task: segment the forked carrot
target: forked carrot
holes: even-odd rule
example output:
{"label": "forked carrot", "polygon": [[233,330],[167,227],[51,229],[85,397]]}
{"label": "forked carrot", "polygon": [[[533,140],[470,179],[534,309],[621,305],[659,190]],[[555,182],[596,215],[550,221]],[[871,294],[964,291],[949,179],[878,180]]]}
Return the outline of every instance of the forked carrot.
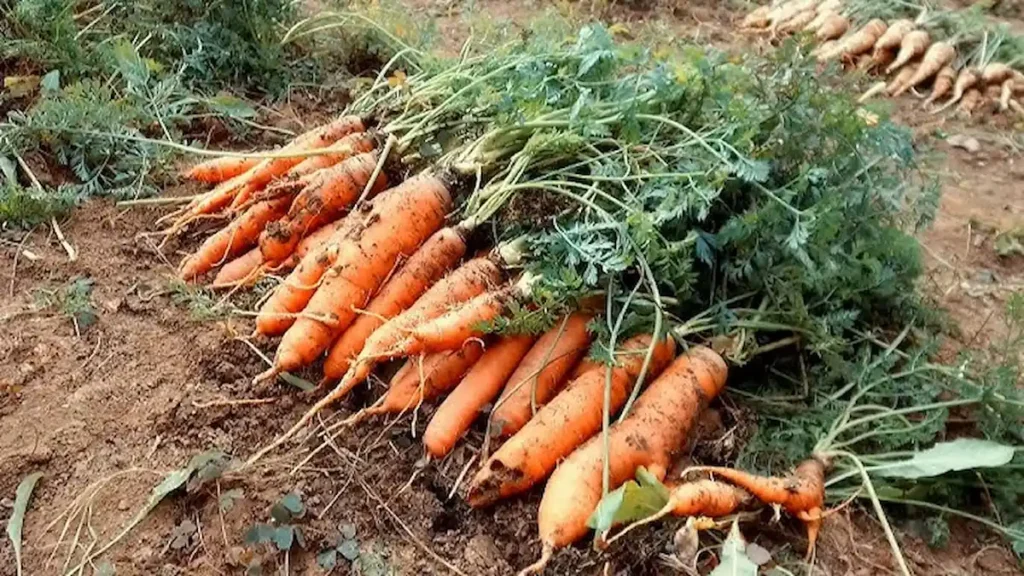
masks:
{"label": "forked carrot", "polygon": [[751,495],[744,489],[722,482],[704,479],[679,484],[671,489],[669,500],[662,509],[650,516],[631,524],[606,542],[610,545],[635,528],[654,522],[670,514],[681,517],[694,516],[704,516],[716,518],[728,515],[747,505],[751,499]]}
{"label": "forked carrot", "polygon": [[246,158],[231,156],[214,158],[195,165],[185,172],[185,177],[205,183],[216,184],[240,175],[260,162],[260,158]]}
{"label": "forked carrot", "polygon": [[411,254],[436,231],[440,229],[451,206],[451,200],[445,181],[431,174],[424,174],[406,181],[383,201],[375,204],[360,230],[339,242],[335,261],[297,319],[284,335],[276,352],[274,366],[256,378],[257,382],[270,378],[283,371],[295,370],[314,361],[354,320],[358,309],[363,307],[389,274],[400,257]]}
{"label": "forked carrot", "polygon": [[491,433],[502,438],[508,437],[520,430],[533,415],[533,409],[546,403],[561,389],[567,375],[575,364],[586,352],[590,344],[590,337],[586,328],[593,316],[585,312],[576,312],[557,322],[554,327],[539,338],[510,378],[491,416]]}
{"label": "forked carrot", "polygon": [[950,99],[945,103],[933,111],[933,113],[939,113],[958,103],[968,91],[981,82],[981,75],[975,68],[967,67],[961,71],[957,77],[953,87],[953,93]]}
{"label": "forked carrot", "polygon": [[454,266],[466,251],[465,236],[469,231],[457,226],[442,229],[429,238],[388,280],[366,308],[333,345],[324,363],[324,383],[343,377],[351,364],[362,350],[368,338],[384,323],[412,305],[428,288],[438,282],[450,268]]}
{"label": "forked carrot", "polygon": [[586,534],[588,518],[601,500],[603,479],[604,442],[607,441],[611,458],[608,463],[609,481],[607,488],[611,490],[633,477],[637,468],[644,465],[657,479],[663,479],[674,455],[683,448],[688,434],[701,410],[724,386],[728,367],[720,356],[709,348],[695,347],[678,357],[641,395],[626,418],[611,426],[606,439],[598,435],[576,450],[557,467],[547,483],[538,513],[538,526],[543,548],[542,558],[519,574],[539,573],[549,561],[555,549],[571,544]]}
{"label": "forked carrot", "polygon": [[452,450],[458,440],[469,428],[483,407],[495,398],[536,339],[528,333],[504,337],[487,348],[483,355],[436,411],[424,432],[423,441],[427,452],[435,458],[442,458]]}
{"label": "forked carrot", "polygon": [[230,257],[237,255],[256,242],[261,231],[268,223],[284,215],[288,204],[287,199],[278,199],[265,201],[252,206],[228,225],[206,240],[194,255],[189,256],[182,262],[179,274],[181,278],[187,281],[194,281],[196,277],[212,269]]}
{"label": "forked carrot", "polygon": [[924,55],[920,64],[916,69],[914,75],[896,91],[893,95],[898,96],[910,89],[916,87],[934,76],[944,67],[952,63],[956,57],[956,49],[949,43],[940,41],[935,43],[930,46]]}
{"label": "forked carrot", "polygon": [[952,67],[948,65],[938,72],[930,94],[923,102],[921,106],[928,107],[941,98],[945,97],[952,89],[956,79],[957,73]]}
{"label": "forked carrot", "polygon": [[[646,352],[652,341],[651,335],[642,334],[626,340],[617,356],[616,365],[605,370],[592,370],[571,383],[548,403],[521,429],[501,446],[478,472],[471,483],[467,500],[473,508],[491,505],[500,499],[524,492],[545,479],[562,459],[601,430],[606,390],[607,386],[610,403],[607,407],[610,414],[615,414],[624,404],[642,368]],[[656,347],[649,366],[649,374],[654,378],[673,360],[675,349],[674,339],[665,338]]]}

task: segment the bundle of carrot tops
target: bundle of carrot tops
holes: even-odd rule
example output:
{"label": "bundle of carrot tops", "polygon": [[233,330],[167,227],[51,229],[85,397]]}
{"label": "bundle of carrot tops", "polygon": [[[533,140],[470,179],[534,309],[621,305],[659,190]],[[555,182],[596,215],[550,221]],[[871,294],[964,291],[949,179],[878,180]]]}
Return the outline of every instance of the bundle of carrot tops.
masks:
{"label": "bundle of carrot tops", "polygon": [[[802,33],[812,35],[815,42],[820,42],[813,52],[819,62],[840,61],[844,67],[891,78],[875,83],[860,99],[861,103],[881,94],[893,97],[930,86],[927,94],[921,93],[922,106],[937,114],[955,105],[959,113],[968,117],[988,106],[994,111],[1024,115],[1019,96],[1024,95],[1024,73],[1019,69],[1024,39],[989,25],[965,26],[965,17],[950,11],[931,13],[922,4],[915,17],[882,18],[872,16],[872,10],[860,0],[788,0],[759,7],[745,17],[741,25],[746,29],[780,37]],[[899,9],[909,12],[914,8],[912,3],[900,4]]]}
{"label": "bundle of carrot tops", "polygon": [[[916,242],[904,231],[926,217],[935,198],[905,184],[912,159],[908,135],[888,122],[869,126],[856,116],[854,102],[819,88],[813,63],[782,52],[772,61],[738,60],[686,46],[645,47],[617,42],[605,28],[594,24],[567,39],[563,28],[466,44],[457,58],[445,59],[402,45],[337,119],[302,134],[273,152],[231,152],[193,166],[186,176],[215,186],[176,213],[167,234],[178,234],[200,220],[223,218],[227,223],[181,261],[182,279],[235,290],[272,277],[278,281],[259,306],[254,329],[260,343],[277,343],[272,365],[256,383],[290,371],[320,372],[322,397],[293,426],[248,461],[254,462],[295,436],[317,414],[394,361],[402,362],[378,400],[348,418],[350,426],[376,415],[411,413],[436,406],[422,438],[429,456],[443,459],[479,420],[487,435],[481,465],[464,493],[472,506],[489,506],[546,482],[538,518],[544,558],[526,571],[541,570],[554,550],[582,539],[601,500],[643,468],[661,481],[688,445],[688,435],[700,413],[724,388],[730,368],[756,364],[794,375],[798,358],[822,367],[843,362],[856,351],[855,330],[887,330],[921,309],[913,285],[920,272]],[[780,506],[807,524],[812,549],[824,506],[826,459],[806,451],[807,461],[786,477],[764,478],[725,468],[712,469],[715,478],[678,483],[669,509],[685,515],[723,516],[754,499]],[[343,15],[325,14],[303,25],[318,31],[352,22]]]}

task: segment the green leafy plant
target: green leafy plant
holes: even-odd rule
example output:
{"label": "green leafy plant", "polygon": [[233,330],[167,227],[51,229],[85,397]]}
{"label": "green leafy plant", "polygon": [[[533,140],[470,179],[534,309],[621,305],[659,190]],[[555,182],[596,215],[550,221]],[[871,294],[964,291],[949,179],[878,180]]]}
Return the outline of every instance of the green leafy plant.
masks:
{"label": "green leafy plant", "polygon": [[330,544],[329,547],[320,551],[317,556],[317,562],[318,566],[325,570],[332,570],[337,564],[339,555],[350,563],[355,563],[360,557],[359,541],[356,538],[356,530],[353,524],[346,523],[339,526],[338,533]]}
{"label": "green leafy plant", "polygon": [[86,277],[75,277],[66,286],[54,291],[39,289],[34,293],[36,310],[43,310],[52,309],[68,317],[72,322],[76,335],[80,335],[91,327],[98,319],[98,315],[91,301],[91,296],[95,281]]}
{"label": "green leafy plant", "polygon": [[305,512],[305,508],[299,495],[295,493],[289,493],[271,507],[270,511],[271,523],[256,523],[245,532],[244,541],[247,545],[272,544],[278,551],[287,552],[295,545],[305,549],[305,542],[303,534],[299,526],[293,524],[294,521],[302,518]]}

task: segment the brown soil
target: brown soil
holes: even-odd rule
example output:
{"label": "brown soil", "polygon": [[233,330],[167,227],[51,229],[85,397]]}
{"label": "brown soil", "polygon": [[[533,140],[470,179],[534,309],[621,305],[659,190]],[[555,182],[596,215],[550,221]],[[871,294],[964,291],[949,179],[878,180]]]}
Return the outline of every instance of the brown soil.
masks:
{"label": "brown soil", "polygon": [[[32,471],[44,472],[25,522],[25,574],[60,574],[77,532],[76,564],[83,550],[109,540],[144,505],[152,487],[195,454],[214,448],[243,458],[292,424],[310,401],[283,384],[265,392],[261,401],[236,406],[210,403],[256,399],[248,381],[264,364],[238,337],[250,333],[252,323],[244,316],[199,322],[168,284],[177,254],[162,257],[143,233],[153,230],[161,209],[121,209],[97,200],[78,210],[60,226],[79,257],[72,263],[48,227],[2,238],[0,328],[0,492],[0,521],[6,522],[17,483]],[[308,510],[299,521],[309,552],[273,553],[267,544],[254,548],[266,572],[318,573],[314,553],[338,537],[339,525],[354,524],[362,559],[358,572],[340,558],[335,573],[447,574],[446,562],[467,574],[509,574],[531,562],[540,551],[534,534],[538,492],[485,511],[471,511],[459,495],[447,497],[481,445],[481,429],[443,462],[426,462],[418,439],[430,409],[415,420],[377,421],[338,436],[317,456],[291,472],[320,442],[315,438],[248,471],[215,480],[186,495],[169,497],[104,556],[119,574],[241,574],[240,561],[252,561],[243,548],[243,534],[253,523],[269,521],[269,507],[290,491],[299,492]],[[1024,224],[1024,158],[999,143],[984,119],[939,124],[902,101],[897,116],[917,132],[919,146],[943,155],[935,165],[944,188],[936,224],[921,236],[929,257],[926,289],[946,307],[961,329],[949,346],[981,346],[999,334],[1001,306],[1010,292],[1024,287],[1024,258],[1000,259],[992,249],[993,232]],[[895,521],[908,558],[916,574],[1013,574],[1020,569],[1001,539],[972,525],[955,524],[951,543],[943,550],[930,549],[896,513]],[[894,569],[881,531],[870,516],[851,509],[830,518],[824,528],[814,574],[885,574]],[[659,559],[678,524],[668,521],[604,555],[580,546],[558,555],[549,574],[665,574]],[[664,17],[679,32],[727,45],[733,12],[707,0],[673,10],[628,8],[609,13],[628,24]],[[92,300],[100,320],[77,335],[73,322],[58,309],[32,310],[39,290],[57,290],[78,275],[96,280]],[[764,512],[757,540],[796,572],[804,542],[800,526],[789,519],[772,526]],[[73,521],[62,539],[63,514],[92,482],[110,479],[89,504],[90,522]],[[435,3],[422,2],[438,16],[447,44],[457,47],[465,35],[456,13]],[[476,5],[498,17],[526,20],[537,8],[528,2],[504,3],[487,0]],[[976,133],[982,149],[976,155],[952,148],[932,136],[937,129],[947,133]],[[319,423],[326,428],[366,402],[364,389]],[[722,420],[712,411],[700,437],[724,441]],[[0,549],[0,576],[14,575],[13,551],[6,539]],[[232,508],[220,510],[217,492],[244,491]],[[82,573],[103,573],[90,565]]]}

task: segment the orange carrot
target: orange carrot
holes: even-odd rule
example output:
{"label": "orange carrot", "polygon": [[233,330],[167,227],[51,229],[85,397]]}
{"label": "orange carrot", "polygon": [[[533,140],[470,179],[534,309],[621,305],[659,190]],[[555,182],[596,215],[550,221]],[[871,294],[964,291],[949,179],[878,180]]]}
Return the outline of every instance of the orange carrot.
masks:
{"label": "orange carrot", "polygon": [[922,105],[926,107],[932,105],[934,102],[948,94],[953,87],[957,76],[956,72],[952,67],[947,65],[938,73],[930,94],[924,101]]}
{"label": "orange carrot", "polygon": [[958,103],[964,96],[967,91],[971,89],[981,81],[981,76],[979,72],[972,68],[968,67],[963,69],[957,77],[954,84],[952,97],[943,105],[932,112],[939,113]]}
{"label": "orange carrot", "polygon": [[460,349],[435,353],[409,359],[390,382],[388,391],[379,405],[364,410],[365,415],[402,412],[415,408],[423,402],[430,402],[444,395],[458,384],[462,378],[480,358],[483,353],[482,342],[474,341]]}
{"label": "orange carrot", "polygon": [[833,50],[818,55],[818,61],[823,62],[838,57],[845,59],[851,59],[871,50],[878,39],[885,32],[887,27],[884,21],[875,18],[869,22],[862,28],[840,42]]}
{"label": "orange carrot", "polygon": [[255,243],[261,230],[271,221],[281,217],[287,208],[287,198],[262,202],[253,206],[225,227],[206,240],[196,253],[183,260],[179,274],[183,280],[194,281],[196,277],[219,265],[227,258],[237,255]]}
{"label": "orange carrot", "polygon": [[555,326],[539,338],[507,383],[499,401],[491,415],[492,432],[499,437],[505,438],[519,431],[533,415],[533,408],[542,406],[557,393],[565,381],[565,377],[576,363],[586,352],[591,341],[586,327],[592,317],[589,313],[576,312],[557,322]]}
{"label": "orange carrot", "polygon": [[604,369],[606,365],[603,363],[585,356],[574,366],[568,377],[568,381],[571,382],[588,372],[595,369]]}
{"label": "orange carrot", "polygon": [[[474,507],[488,506],[500,499],[524,492],[547,477],[561,460],[601,430],[606,387],[610,383],[608,412],[614,414],[623,406],[641,370],[646,352],[652,341],[651,336],[646,334],[631,338],[624,343],[616,365],[605,370],[592,370],[574,381],[548,403],[520,430],[501,446],[478,472],[469,488],[468,502]],[[673,359],[675,351],[674,339],[668,338],[660,341],[656,347],[649,368],[651,375],[656,377]]]}
{"label": "orange carrot", "polygon": [[838,13],[835,9],[829,8],[822,9],[820,7],[816,12],[815,18],[803,28],[804,32],[816,33],[827,20]]}
{"label": "orange carrot", "polygon": [[874,71],[880,71],[890,64],[895,60],[897,53],[895,49],[878,49],[876,48],[872,54],[870,60],[870,64],[867,70]]}
{"label": "orange carrot", "polygon": [[484,336],[479,327],[493,321],[504,312],[508,301],[516,296],[512,286],[508,286],[476,296],[458,307],[414,329],[411,335],[420,344],[422,351],[431,352],[460,348],[466,340],[479,339]]}
{"label": "orange carrot", "polygon": [[212,288],[223,288],[234,287],[244,283],[254,282],[263,263],[262,255],[258,248],[254,248],[222,266],[211,285]]}
{"label": "orange carrot", "polygon": [[441,227],[451,206],[451,200],[445,183],[438,177],[427,174],[410,179],[395,189],[394,200],[375,204],[359,233],[339,242],[335,263],[323,278],[301,315],[284,335],[277,349],[274,366],[256,378],[261,381],[283,371],[293,370],[312,363],[356,317],[356,308],[362,308],[393,269],[399,257],[412,253],[431,235]]}
{"label": "orange carrot", "polygon": [[611,459],[608,463],[609,479],[608,489],[612,490],[633,477],[637,468],[644,465],[657,479],[663,479],[674,455],[683,448],[688,434],[701,410],[724,386],[727,370],[724,360],[716,353],[705,347],[695,347],[680,356],[641,394],[628,416],[611,427],[605,440],[602,435],[595,436],[565,459],[548,480],[538,512],[538,526],[544,550],[541,560],[521,573],[534,573],[542,569],[555,549],[571,544],[586,534],[588,518],[602,498],[604,444],[607,440]]}
{"label": "orange carrot", "polygon": [[259,158],[247,158],[231,156],[214,158],[200,163],[192,167],[185,173],[185,177],[205,183],[214,184],[219,183],[239,175],[261,162]]}
{"label": "orange carrot", "polygon": [[748,14],[741,23],[741,28],[750,29],[756,29],[767,28],[770,23],[771,23],[768,17],[770,10],[770,6],[761,6]]}
{"label": "orange carrot", "polygon": [[737,469],[720,467],[695,467],[691,470],[702,470],[741,487],[766,504],[779,505],[805,523],[808,531],[808,552],[813,550],[822,520],[822,510],[825,494],[824,481],[826,462],[816,457],[801,462],[791,474],[784,477],[767,477],[751,474]]}
{"label": "orange carrot", "polygon": [[815,37],[818,42],[825,42],[831,40],[836,40],[840,38],[849,30],[850,22],[847,18],[838,14],[832,14],[822,23],[815,33]]}
{"label": "orange carrot", "polygon": [[912,20],[904,19],[898,19],[890,24],[884,34],[879,37],[874,46],[875,51],[895,49],[899,48],[904,37],[915,29],[916,25]]}
{"label": "orange carrot", "polygon": [[[303,236],[344,213],[359,197],[372,176],[377,164],[377,156],[373,151],[351,157],[332,167],[320,171],[310,177],[307,184],[292,201],[286,218],[274,226],[270,226],[260,235],[259,244],[264,260],[269,263],[281,262],[291,254]],[[374,182],[374,193],[387,188],[387,177],[380,173]]]}
{"label": "orange carrot", "polygon": [[[343,116],[322,127],[310,131],[301,135],[282,148],[280,152],[297,152],[321,149],[354,132],[361,132],[365,130],[362,120],[357,116]],[[260,189],[276,177],[280,176],[304,160],[304,156],[267,158],[243,174],[244,181],[232,202],[232,207],[238,207],[245,203],[253,192]]]}
{"label": "orange carrot", "polygon": [[714,518],[721,517],[732,513],[745,506],[751,499],[751,495],[744,489],[722,482],[706,479],[702,479],[673,486],[668,501],[661,510],[650,516],[631,524],[606,542],[610,544],[636,528],[656,521],[669,514],[682,517],[703,516]]}
{"label": "orange carrot", "polygon": [[344,377],[351,364],[362,350],[368,338],[385,322],[411,306],[428,288],[438,282],[443,276],[466,252],[465,236],[469,231],[459,227],[447,227],[437,232],[418,249],[385,284],[361,314],[333,345],[324,363],[324,382]]}
{"label": "orange carrot", "polygon": [[1007,111],[1011,105],[1012,99],[1015,93],[1024,91],[1024,81],[1019,80],[1011,77],[1003,82],[1000,87],[999,106],[1000,111]]}
{"label": "orange carrot", "polygon": [[533,336],[523,334],[505,337],[488,348],[483,355],[436,411],[424,433],[423,441],[428,453],[435,458],[442,458],[450,452],[458,440],[469,428],[483,406],[495,398],[535,341]]}
{"label": "orange carrot", "polygon": [[886,68],[885,72],[886,76],[891,74],[917,57],[922,56],[926,51],[931,42],[930,36],[927,31],[919,30],[915,30],[906,34],[903,38],[900,44],[900,48],[895,61]]}
{"label": "orange carrot", "polygon": [[355,155],[371,151],[376,147],[377,143],[375,136],[370,132],[355,132],[344,137],[328,147],[333,153],[313,156],[306,158],[296,165],[289,169],[285,176],[289,178],[295,178],[312,174],[324,168],[330,167]]}
{"label": "orange carrot", "polygon": [[803,30],[804,27],[808,25],[816,18],[817,14],[815,9],[811,8],[800,12],[787,21],[779,25],[776,29],[778,34],[787,35]]}
{"label": "orange carrot", "polygon": [[942,68],[952,63],[956,56],[956,50],[952,45],[946,42],[936,42],[929,47],[916,70],[914,75],[896,91],[893,95],[898,96],[910,89],[915,87],[936,75]]}

